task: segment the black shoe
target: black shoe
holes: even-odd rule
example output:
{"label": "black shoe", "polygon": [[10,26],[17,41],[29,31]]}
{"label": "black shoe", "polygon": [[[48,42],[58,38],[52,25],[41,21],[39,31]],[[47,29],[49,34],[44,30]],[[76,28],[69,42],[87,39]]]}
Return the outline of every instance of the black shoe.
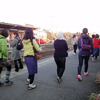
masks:
{"label": "black shoe", "polygon": [[23,67],[19,67],[19,69],[23,69]]}
{"label": "black shoe", "polygon": [[15,72],[18,72],[19,70],[19,68],[15,68]]}
{"label": "black shoe", "polygon": [[5,81],[3,84],[6,86],[10,86],[14,84],[12,81],[8,80],[9,81]]}
{"label": "black shoe", "polygon": [[4,83],[0,82],[0,86],[4,85],[2,84]]}

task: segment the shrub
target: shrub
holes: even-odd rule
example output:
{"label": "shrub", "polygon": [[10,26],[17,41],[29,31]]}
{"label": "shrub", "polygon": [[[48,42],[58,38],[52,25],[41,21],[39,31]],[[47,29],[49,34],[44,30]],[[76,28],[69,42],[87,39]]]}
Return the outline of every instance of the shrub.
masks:
{"label": "shrub", "polygon": [[95,80],[96,83],[100,83],[100,72],[98,72],[96,76],[96,82]]}
{"label": "shrub", "polygon": [[95,93],[93,93],[89,96],[89,100],[100,100],[100,94],[98,95]]}
{"label": "shrub", "polygon": [[97,96],[97,94],[93,93],[89,96],[89,100],[96,100]]}

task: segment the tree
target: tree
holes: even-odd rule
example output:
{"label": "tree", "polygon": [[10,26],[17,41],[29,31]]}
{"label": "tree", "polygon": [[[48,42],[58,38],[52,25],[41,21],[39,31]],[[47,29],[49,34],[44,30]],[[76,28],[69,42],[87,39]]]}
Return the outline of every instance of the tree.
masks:
{"label": "tree", "polygon": [[45,29],[44,30],[47,34],[47,40],[48,38],[51,42],[52,41],[54,36],[53,35],[52,33]]}

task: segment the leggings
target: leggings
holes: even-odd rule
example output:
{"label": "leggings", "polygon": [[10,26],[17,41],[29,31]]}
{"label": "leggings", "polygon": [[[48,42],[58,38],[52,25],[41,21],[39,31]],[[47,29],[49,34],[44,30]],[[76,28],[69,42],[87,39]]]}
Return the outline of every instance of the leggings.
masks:
{"label": "leggings", "polygon": [[18,59],[18,60],[14,60],[14,61],[15,68],[19,68],[18,67],[17,61],[19,62],[21,68],[23,68],[23,65],[21,59]]}
{"label": "leggings", "polygon": [[79,54],[79,60],[78,71],[78,75],[81,75],[81,71],[83,63],[83,59],[84,61],[85,68],[84,72],[87,72],[88,70],[88,65],[89,57],[91,56],[80,56]]}
{"label": "leggings", "polygon": [[76,53],[77,47],[77,45],[73,45],[74,51],[74,53]]}
{"label": "leggings", "polygon": [[34,80],[35,75],[33,74],[34,75],[29,75],[28,79],[30,79],[30,84],[32,84]]}
{"label": "leggings", "polygon": [[62,77],[65,70],[65,66],[66,58],[65,57],[63,58],[55,58],[55,60],[57,67],[57,73],[58,77],[62,78],[60,77]]}

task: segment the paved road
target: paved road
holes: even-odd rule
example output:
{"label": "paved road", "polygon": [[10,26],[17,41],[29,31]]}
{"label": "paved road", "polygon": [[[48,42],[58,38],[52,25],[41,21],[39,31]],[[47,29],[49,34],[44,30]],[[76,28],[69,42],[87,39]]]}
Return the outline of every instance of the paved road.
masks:
{"label": "paved road", "polygon": [[[24,70],[20,70],[20,72],[16,73],[14,72],[14,68],[12,71],[11,80],[14,81],[14,85],[12,86],[4,86],[0,87],[0,100],[88,100],[88,96],[93,92],[100,92],[98,85],[94,82],[96,77],[97,72],[100,71],[100,57],[98,62],[91,62],[91,58],[90,60],[89,69],[89,74],[88,76],[84,76],[83,73],[84,73],[82,69],[82,75],[83,81],[81,81],[81,82],[77,80],[77,73],[78,59],[77,55],[74,56],[71,50],[70,52],[69,52],[69,56],[67,59],[66,64],[66,68],[65,72],[63,76],[62,83],[59,84],[56,79],[56,65],[52,56],[51,56],[47,58],[42,59],[38,61],[39,67],[38,73],[35,78],[35,84],[37,84],[37,88],[32,90],[28,90],[27,87],[26,82],[27,74],[27,70],[25,66],[24,65]],[[2,80],[4,80],[5,76],[6,75],[2,74]],[[2,72],[5,73],[5,72],[6,71]]]}

